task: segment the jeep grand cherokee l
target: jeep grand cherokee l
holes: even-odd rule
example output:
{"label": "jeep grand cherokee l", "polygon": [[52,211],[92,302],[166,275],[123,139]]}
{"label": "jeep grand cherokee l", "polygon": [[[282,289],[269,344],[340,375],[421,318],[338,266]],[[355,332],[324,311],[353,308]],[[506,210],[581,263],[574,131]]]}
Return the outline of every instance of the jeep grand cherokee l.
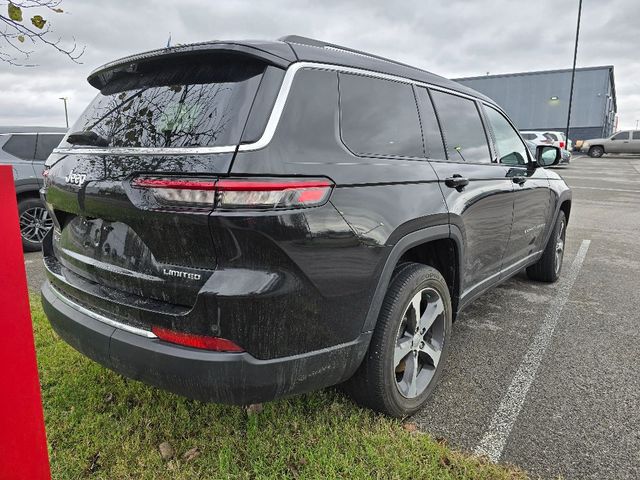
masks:
{"label": "jeep grand cherokee l", "polygon": [[345,382],[344,389],[362,404],[396,417],[411,414],[423,405],[440,376],[448,352],[452,322],[458,312],[481,293],[524,269],[536,280],[555,281],[560,273],[566,225],[570,211],[570,191],[559,176],[541,167],[558,162],[559,150],[552,146],[537,147],[535,159],[499,105],[474,91],[425,71],[349,49],[295,36],[276,41],[211,42],[158,50],[118,60],[94,71],[87,80],[100,92],[49,159],[44,196],[55,224],[43,247],[48,278],[42,290],[45,311],[58,334],[85,355],[122,374],[189,397],[208,401],[249,404]]}

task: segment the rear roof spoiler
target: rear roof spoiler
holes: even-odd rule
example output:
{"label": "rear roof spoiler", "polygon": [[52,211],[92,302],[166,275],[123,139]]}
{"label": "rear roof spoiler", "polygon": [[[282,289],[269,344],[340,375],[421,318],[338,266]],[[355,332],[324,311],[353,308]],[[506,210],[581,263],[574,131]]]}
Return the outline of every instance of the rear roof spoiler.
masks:
{"label": "rear roof spoiler", "polygon": [[[87,79],[92,86],[100,90],[110,81],[117,72],[130,72],[135,71],[135,65],[142,62],[180,56],[196,55],[205,53],[220,52],[236,53],[258,59],[267,64],[282,68],[286,68],[297,59],[294,53],[286,44],[282,43],[283,48],[276,53],[260,48],[260,42],[233,43],[229,42],[203,42],[200,43],[164,48],[133,55],[106,64],[92,71]],[[269,47],[273,47],[273,42],[269,42]]]}

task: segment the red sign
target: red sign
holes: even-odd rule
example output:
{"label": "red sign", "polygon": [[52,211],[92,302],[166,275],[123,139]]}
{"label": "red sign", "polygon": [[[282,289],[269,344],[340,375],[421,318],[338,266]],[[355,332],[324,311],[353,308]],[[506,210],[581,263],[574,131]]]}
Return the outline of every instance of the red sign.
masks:
{"label": "red sign", "polygon": [[0,479],[50,479],[49,463],[32,327],[24,262],[17,210],[17,202],[14,186],[12,167],[0,165],[0,239],[2,243],[0,257]]}

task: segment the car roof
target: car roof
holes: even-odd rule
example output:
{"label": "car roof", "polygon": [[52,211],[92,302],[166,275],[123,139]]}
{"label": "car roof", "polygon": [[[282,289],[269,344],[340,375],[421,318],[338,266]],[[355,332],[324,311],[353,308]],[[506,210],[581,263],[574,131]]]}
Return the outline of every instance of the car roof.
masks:
{"label": "car roof", "polygon": [[123,58],[99,67],[88,76],[89,83],[97,88],[101,88],[111,77],[105,73],[111,70],[123,70],[135,62],[148,59],[218,50],[234,51],[258,57],[271,64],[285,68],[293,63],[303,61],[336,65],[372,71],[388,75],[401,77],[442,87],[474,97],[495,105],[495,101],[472,89],[433,73],[389,59],[327,42],[294,35],[289,35],[274,41],[251,40],[235,41],[212,41],[159,49]]}

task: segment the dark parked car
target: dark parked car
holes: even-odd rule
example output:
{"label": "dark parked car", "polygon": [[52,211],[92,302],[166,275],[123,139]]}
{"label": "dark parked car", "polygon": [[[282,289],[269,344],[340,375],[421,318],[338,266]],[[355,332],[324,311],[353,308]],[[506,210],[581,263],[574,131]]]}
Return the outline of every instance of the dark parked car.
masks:
{"label": "dark parked car", "polygon": [[55,224],[43,247],[48,280],[43,287],[43,307],[58,335],[84,354],[122,374],[199,400],[245,404],[259,402],[341,383],[359,403],[394,416],[410,415],[423,405],[436,384],[447,355],[453,319],[461,309],[486,290],[524,269],[535,280],[556,281],[561,269],[565,231],[571,207],[570,190],[558,175],[541,167],[559,162],[558,147],[540,146],[533,157],[502,110],[487,97],[442,77],[382,58],[301,37],[289,37],[273,42],[212,42],[157,50],[116,61],[94,71],[87,80],[100,92],[49,160],[44,195]]}
{"label": "dark parked car", "polygon": [[42,241],[47,232],[51,229],[52,221],[39,195],[39,190],[43,184],[42,173],[45,161],[55,147],[59,144],[67,129],[50,127],[0,127],[0,164],[8,164],[13,167],[15,186],[18,201],[19,217],[23,248],[27,251],[41,250]]}

